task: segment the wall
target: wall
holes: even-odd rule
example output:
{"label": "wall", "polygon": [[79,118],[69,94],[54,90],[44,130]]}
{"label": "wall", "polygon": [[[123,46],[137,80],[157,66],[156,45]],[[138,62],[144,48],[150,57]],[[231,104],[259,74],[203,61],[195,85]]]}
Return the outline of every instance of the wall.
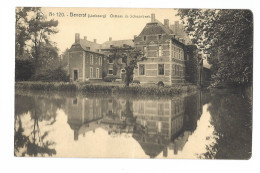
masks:
{"label": "wall", "polygon": [[185,73],[186,69],[185,62],[184,58],[186,53],[185,48],[181,45],[180,45],[175,42],[172,44],[171,55],[172,66],[171,69],[172,69],[171,74],[171,78],[172,84],[180,84],[185,82]]}
{"label": "wall", "polygon": [[[144,83],[152,83],[156,84],[160,81],[164,82],[164,84],[169,85],[171,85],[170,76],[171,67],[170,62],[169,55],[170,57],[170,43],[166,41],[166,35],[162,35],[161,39],[159,40],[157,35],[151,35],[153,36],[148,36],[146,37],[146,41],[141,40],[139,37],[135,39],[135,43],[138,50],[144,51],[144,46],[146,47],[147,51],[146,55],[147,59],[141,62],[137,63],[138,68],[134,70],[134,80],[139,80],[141,84]],[[158,72],[158,64],[164,64],[164,75],[159,75]],[[140,76],[139,72],[139,64],[144,64],[145,66],[145,74]],[[159,46],[161,46],[161,56],[159,56]],[[144,36],[139,36],[142,37]]]}
{"label": "wall", "polygon": [[[102,79],[102,75],[104,63],[104,55],[90,52],[85,52],[85,76],[87,80],[87,78],[90,79]],[[91,66],[93,69],[93,78],[90,77],[90,70]],[[93,64],[90,64],[91,54],[93,57]],[[99,76],[97,76],[96,71],[97,67],[99,70]],[[102,61],[101,65],[99,62],[99,57],[101,57]]]}
{"label": "wall", "polygon": [[[84,51],[80,46],[81,45],[73,45],[69,52],[69,70],[70,80],[73,81],[74,79],[74,70],[78,70],[78,80],[81,81],[88,79],[97,79],[102,79],[102,75],[104,68],[105,64],[104,63],[104,55],[102,54],[92,52],[88,51]],[[91,78],[90,75],[90,67],[94,68],[93,69],[93,77]],[[90,60],[91,54],[93,57],[93,64],[90,64]],[[96,76],[96,69],[99,68],[99,74],[100,75]],[[101,58],[101,63],[100,65],[99,58],[100,56]],[[82,65],[85,63],[85,66]],[[84,72],[85,70],[85,74],[83,74]]]}
{"label": "wall", "polygon": [[76,51],[72,52],[69,52],[69,70],[70,80],[72,81],[74,80],[74,76],[73,72],[74,68],[76,70],[77,68],[78,72],[78,78],[79,80],[83,80],[83,53],[85,52],[81,51]]}

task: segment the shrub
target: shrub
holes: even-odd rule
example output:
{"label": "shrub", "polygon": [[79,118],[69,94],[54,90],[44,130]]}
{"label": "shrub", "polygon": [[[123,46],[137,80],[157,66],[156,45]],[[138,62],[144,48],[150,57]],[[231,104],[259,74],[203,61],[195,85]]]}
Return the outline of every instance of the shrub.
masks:
{"label": "shrub", "polygon": [[69,81],[69,77],[67,75],[66,71],[62,69],[61,65],[60,67],[58,67],[54,69],[45,69],[40,71],[34,75],[33,76],[31,79],[32,80],[38,81],[51,82],[53,81],[60,82],[62,81],[65,82]]}
{"label": "shrub", "polygon": [[164,83],[161,81],[160,81],[156,84],[159,86],[164,86]]}
{"label": "shrub", "polygon": [[135,84],[140,84],[140,81],[138,80],[133,80],[132,83]]}
{"label": "shrub", "polygon": [[103,80],[106,82],[113,82],[117,79],[119,79],[119,77],[115,76],[106,76]]}
{"label": "shrub", "polygon": [[28,80],[33,76],[35,69],[33,62],[30,60],[26,60],[16,59],[15,62],[15,81],[26,81]]}

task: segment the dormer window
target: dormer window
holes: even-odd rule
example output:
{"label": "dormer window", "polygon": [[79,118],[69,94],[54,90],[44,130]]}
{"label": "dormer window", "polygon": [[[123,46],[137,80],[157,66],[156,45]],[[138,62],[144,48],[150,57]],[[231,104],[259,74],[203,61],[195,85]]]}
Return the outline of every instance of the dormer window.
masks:
{"label": "dormer window", "polygon": [[143,40],[146,41],[146,36],[145,37],[144,35]]}

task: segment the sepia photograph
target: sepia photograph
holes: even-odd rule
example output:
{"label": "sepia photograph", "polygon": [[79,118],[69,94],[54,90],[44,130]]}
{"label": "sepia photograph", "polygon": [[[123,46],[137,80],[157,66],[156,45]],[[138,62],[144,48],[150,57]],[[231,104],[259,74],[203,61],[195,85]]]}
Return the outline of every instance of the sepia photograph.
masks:
{"label": "sepia photograph", "polygon": [[14,120],[14,142],[13,151],[15,157],[117,158],[160,159],[212,159],[249,160],[252,155],[253,70],[253,32],[254,24],[252,11],[244,9],[133,8],[26,7],[15,7],[15,75]]}

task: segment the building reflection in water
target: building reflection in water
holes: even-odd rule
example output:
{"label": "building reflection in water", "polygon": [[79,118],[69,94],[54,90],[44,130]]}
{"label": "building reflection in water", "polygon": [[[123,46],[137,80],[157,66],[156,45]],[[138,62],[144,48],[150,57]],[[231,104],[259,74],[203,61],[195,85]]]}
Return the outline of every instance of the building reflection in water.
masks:
{"label": "building reflection in water", "polygon": [[131,100],[122,99],[111,97],[106,98],[98,97],[90,97],[88,98],[78,97],[67,99],[67,105],[68,123],[74,132],[74,140],[78,140],[79,135],[83,136],[90,131],[96,132],[94,130],[100,127],[106,130],[110,136],[116,136],[122,134],[130,134],[140,145],[146,154],[153,158],[157,156],[162,152],[164,157],[167,157],[169,151],[173,151],[174,154],[178,154],[178,151],[181,151],[188,140],[189,137],[197,127],[197,121],[200,117],[202,113],[201,94],[198,93],[193,95],[184,97],[175,97],[171,99],[155,99],[151,100],[145,99]]}

